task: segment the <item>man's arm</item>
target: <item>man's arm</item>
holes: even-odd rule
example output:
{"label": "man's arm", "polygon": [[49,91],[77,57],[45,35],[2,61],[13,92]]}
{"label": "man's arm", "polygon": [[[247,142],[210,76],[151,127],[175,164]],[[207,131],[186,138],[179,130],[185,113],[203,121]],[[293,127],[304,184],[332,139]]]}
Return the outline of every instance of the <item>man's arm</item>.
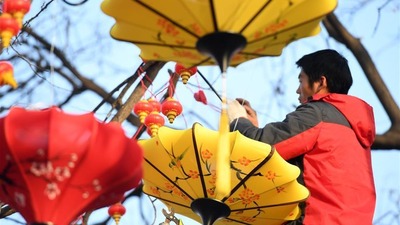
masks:
{"label": "man's arm", "polygon": [[319,125],[322,121],[322,117],[321,110],[314,104],[305,104],[300,106],[293,112],[287,115],[285,119],[281,122],[270,123],[261,128],[254,126],[250,120],[242,117],[232,121],[230,125],[231,130],[237,130],[245,136],[255,140],[270,144],[275,146],[282,157],[286,159],[290,159],[303,154],[312,149],[319,134]]}

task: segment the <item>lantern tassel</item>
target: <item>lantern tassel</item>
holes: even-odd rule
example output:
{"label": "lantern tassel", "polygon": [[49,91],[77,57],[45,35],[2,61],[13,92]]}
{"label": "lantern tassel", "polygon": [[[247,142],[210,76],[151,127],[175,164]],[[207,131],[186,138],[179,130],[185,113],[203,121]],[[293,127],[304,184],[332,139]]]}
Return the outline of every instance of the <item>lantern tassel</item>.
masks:
{"label": "lantern tassel", "polygon": [[221,112],[219,132],[219,139],[217,155],[216,174],[217,175],[216,182],[216,190],[217,198],[220,199],[230,194],[231,185],[230,162],[230,150],[229,127],[229,121],[227,113],[226,105],[226,101],[227,100],[223,99],[223,104],[224,106]]}
{"label": "lantern tassel", "polygon": [[229,128],[229,120],[227,110],[227,100],[226,96],[227,90],[226,72],[222,72],[221,76],[222,78],[222,94],[221,111],[219,133],[219,139],[217,151],[217,155],[216,176],[217,174],[216,183],[216,194],[218,199],[227,196],[230,192],[231,186],[230,163],[230,151]]}

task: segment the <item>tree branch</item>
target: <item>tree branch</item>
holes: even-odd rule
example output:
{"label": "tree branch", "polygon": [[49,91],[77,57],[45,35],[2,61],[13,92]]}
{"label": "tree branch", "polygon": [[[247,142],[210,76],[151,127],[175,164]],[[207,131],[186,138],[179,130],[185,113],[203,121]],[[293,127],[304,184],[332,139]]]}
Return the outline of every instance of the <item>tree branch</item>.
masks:
{"label": "tree branch", "polygon": [[329,34],[332,37],[339,42],[345,45],[353,54],[363,70],[368,80],[386,112],[392,124],[388,131],[381,135],[377,135],[372,148],[375,149],[400,149],[400,110],[393,97],[389,91],[371,58],[368,52],[364,47],[358,38],[356,38],[350,34],[333,13],[331,13],[322,21]]}

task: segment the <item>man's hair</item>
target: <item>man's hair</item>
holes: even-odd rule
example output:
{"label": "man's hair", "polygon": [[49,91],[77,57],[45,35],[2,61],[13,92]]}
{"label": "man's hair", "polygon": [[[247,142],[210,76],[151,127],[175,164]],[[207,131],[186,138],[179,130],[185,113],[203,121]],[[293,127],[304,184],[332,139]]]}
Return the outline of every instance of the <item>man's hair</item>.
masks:
{"label": "man's hair", "polygon": [[329,92],[334,93],[347,94],[352,84],[352,76],[349,68],[347,59],[345,58],[335,50],[327,49],[326,50],[322,50],[306,55],[305,55],[296,62],[297,66],[301,68],[309,77],[310,85],[311,85],[315,82],[320,80],[321,76],[325,76],[327,80],[327,85]]}

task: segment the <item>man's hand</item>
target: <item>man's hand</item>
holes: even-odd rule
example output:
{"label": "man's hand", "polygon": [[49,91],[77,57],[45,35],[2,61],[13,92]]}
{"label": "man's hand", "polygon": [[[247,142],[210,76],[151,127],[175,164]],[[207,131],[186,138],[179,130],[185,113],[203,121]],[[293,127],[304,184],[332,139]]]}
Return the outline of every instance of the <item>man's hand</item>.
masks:
{"label": "man's hand", "polygon": [[239,102],[244,108],[246,112],[247,116],[247,118],[251,121],[254,126],[258,127],[258,120],[256,111],[251,107],[249,101],[246,100],[241,98],[236,98],[237,102]]}
{"label": "man's hand", "polygon": [[227,111],[230,124],[233,120],[234,120],[241,117],[247,118],[247,116],[246,109],[236,100],[228,100],[228,107]]}

